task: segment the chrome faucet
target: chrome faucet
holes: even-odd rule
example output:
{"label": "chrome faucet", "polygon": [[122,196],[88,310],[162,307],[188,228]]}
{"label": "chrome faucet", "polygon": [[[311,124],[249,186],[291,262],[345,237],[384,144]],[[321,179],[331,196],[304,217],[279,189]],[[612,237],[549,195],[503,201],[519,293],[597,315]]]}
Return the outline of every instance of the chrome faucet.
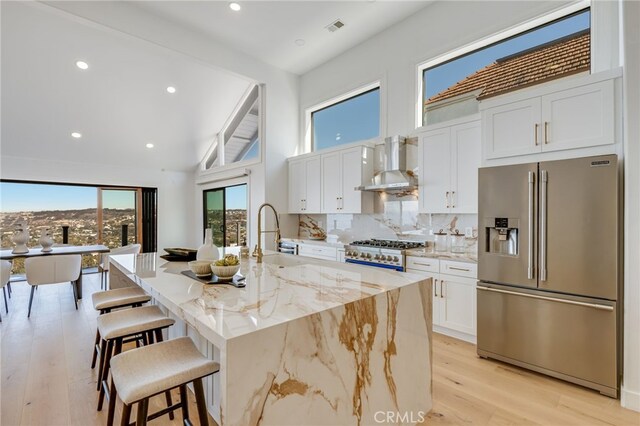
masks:
{"label": "chrome faucet", "polygon": [[[263,254],[262,247],[262,241],[261,237],[263,233],[275,233],[275,238],[276,246],[279,244],[281,236],[280,235],[280,230],[278,213],[272,205],[268,203],[264,203],[259,207],[258,214],[258,241],[254,254],[257,258],[257,263],[262,263]],[[272,231],[262,231],[262,223],[261,219],[262,211],[264,207],[269,207],[273,212],[275,217],[276,223],[276,229]]]}

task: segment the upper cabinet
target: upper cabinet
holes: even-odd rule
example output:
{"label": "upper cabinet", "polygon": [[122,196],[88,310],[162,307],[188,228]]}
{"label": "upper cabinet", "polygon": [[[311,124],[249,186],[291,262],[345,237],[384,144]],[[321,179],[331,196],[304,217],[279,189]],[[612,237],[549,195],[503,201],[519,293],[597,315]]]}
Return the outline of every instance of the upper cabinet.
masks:
{"label": "upper cabinet", "polygon": [[321,213],[349,213],[353,214],[371,212],[373,207],[373,194],[367,192],[355,190],[354,188],[370,181],[373,175],[373,150],[368,147],[359,146],[321,155],[322,169],[322,198]]}
{"label": "upper cabinet", "polygon": [[480,165],[480,141],[481,137],[480,122],[476,120],[471,122],[449,125],[438,125],[435,129],[424,132],[421,137],[419,146],[420,164],[420,194],[419,199],[420,211],[424,213],[477,213],[477,172]]}
{"label": "upper cabinet", "polygon": [[[480,103],[483,136],[484,159],[492,159],[579,148],[584,148],[615,143],[615,92],[614,79],[599,80],[597,75],[560,83],[551,91],[548,86],[543,86],[527,92],[528,98],[523,99],[523,94],[506,95]],[[589,78],[597,80],[589,83]]]}
{"label": "upper cabinet", "polygon": [[310,214],[327,213],[346,213],[355,214],[373,212],[373,194],[354,189],[370,181],[373,176],[373,149],[368,146],[354,146],[349,148],[333,150],[323,153],[305,155],[301,158],[289,158],[289,213],[306,213]]}
{"label": "upper cabinet", "polygon": [[288,204],[289,208],[288,213],[316,213],[320,211],[321,205],[321,162],[319,157],[313,156],[289,161],[288,190],[289,200]]}

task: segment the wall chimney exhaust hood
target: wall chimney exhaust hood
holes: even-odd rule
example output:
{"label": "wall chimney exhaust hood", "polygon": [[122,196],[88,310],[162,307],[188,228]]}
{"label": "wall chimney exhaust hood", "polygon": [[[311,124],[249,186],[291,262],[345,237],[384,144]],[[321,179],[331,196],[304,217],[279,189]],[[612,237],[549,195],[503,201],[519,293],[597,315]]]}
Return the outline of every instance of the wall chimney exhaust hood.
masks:
{"label": "wall chimney exhaust hood", "polygon": [[406,139],[402,136],[393,136],[385,138],[385,169],[374,176],[370,184],[362,186],[356,187],[355,190],[366,191],[387,192],[404,191],[417,189],[418,183],[416,178],[411,171],[406,171]]}

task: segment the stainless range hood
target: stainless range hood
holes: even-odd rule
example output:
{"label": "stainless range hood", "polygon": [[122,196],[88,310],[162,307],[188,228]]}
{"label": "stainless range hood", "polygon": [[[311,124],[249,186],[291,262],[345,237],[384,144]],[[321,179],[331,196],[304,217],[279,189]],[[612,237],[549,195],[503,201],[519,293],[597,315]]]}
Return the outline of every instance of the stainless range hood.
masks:
{"label": "stainless range hood", "polygon": [[417,180],[411,171],[406,171],[406,139],[402,136],[393,136],[385,138],[385,169],[374,176],[371,182],[367,185],[356,187],[355,190],[366,191],[388,192],[412,190],[417,189],[418,185]]}

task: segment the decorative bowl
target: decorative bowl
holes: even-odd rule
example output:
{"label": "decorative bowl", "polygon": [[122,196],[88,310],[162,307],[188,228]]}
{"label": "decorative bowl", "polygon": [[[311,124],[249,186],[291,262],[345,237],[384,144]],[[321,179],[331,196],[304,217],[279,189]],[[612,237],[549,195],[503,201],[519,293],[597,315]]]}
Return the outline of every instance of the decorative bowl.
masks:
{"label": "decorative bowl", "polygon": [[212,271],[210,267],[211,263],[210,261],[198,261],[197,260],[188,262],[188,265],[191,271],[197,276],[210,276]]}
{"label": "decorative bowl", "polygon": [[240,264],[236,265],[228,266],[217,266],[211,262],[210,266],[210,270],[213,274],[217,276],[219,280],[223,281],[228,280],[232,280],[234,275],[238,272],[240,268]]}

